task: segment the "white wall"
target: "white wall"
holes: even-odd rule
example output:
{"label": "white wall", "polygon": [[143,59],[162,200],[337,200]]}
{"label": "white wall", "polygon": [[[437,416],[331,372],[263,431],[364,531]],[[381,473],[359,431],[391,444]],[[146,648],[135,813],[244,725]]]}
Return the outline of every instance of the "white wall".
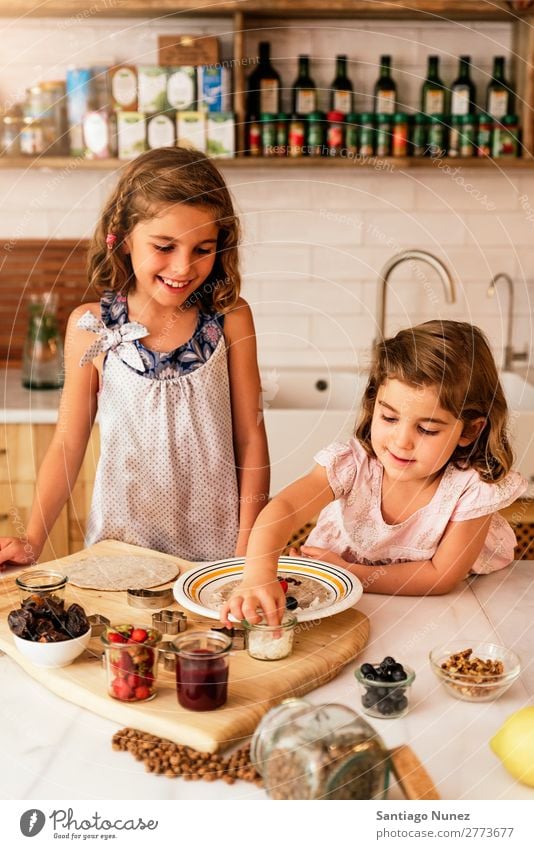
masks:
{"label": "white wall", "polygon": [[[516,283],[514,342],[517,347],[532,346],[531,300],[534,293],[533,247],[534,227],[534,172],[505,170],[497,161],[490,170],[463,167],[460,174],[437,163],[424,169],[302,168],[223,168],[243,220],[243,292],[255,312],[261,362],[266,365],[322,363],[334,366],[350,364],[367,350],[375,332],[376,275],[387,258],[402,248],[417,247],[432,251],[446,262],[457,280],[458,302],[450,307],[444,303],[438,278],[423,266],[416,278],[407,265],[393,272],[386,331],[437,316],[475,321],[488,333],[498,356],[505,341],[507,296],[503,287],[497,300],[485,298],[488,281],[496,271],[510,272]],[[493,23],[466,25],[359,22],[326,22],[304,28],[300,26],[259,32],[248,39],[250,56],[261,37],[272,40],[274,60],[289,86],[295,77],[297,53],[308,52],[315,58],[313,71],[319,85],[326,86],[333,76],[333,55],[348,52],[360,110],[366,107],[380,53],[390,52],[394,58],[401,102],[408,108],[415,107],[427,53],[437,52],[443,57],[443,78],[449,82],[455,73],[457,55],[468,52],[473,58],[480,101],[494,54],[509,55],[511,38],[509,26]],[[28,85],[39,80],[63,77],[68,65],[119,61],[156,62],[156,35],[160,32],[216,32],[222,37],[224,56],[232,54],[229,22],[116,20],[104,22],[90,17],[82,22],[72,19],[56,20],[0,21],[4,58],[0,70],[0,101],[16,100]],[[11,238],[88,238],[97,219],[98,211],[116,176],[112,172],[82,171],[73,165],[69,171],[0,171],[0,245]]]}

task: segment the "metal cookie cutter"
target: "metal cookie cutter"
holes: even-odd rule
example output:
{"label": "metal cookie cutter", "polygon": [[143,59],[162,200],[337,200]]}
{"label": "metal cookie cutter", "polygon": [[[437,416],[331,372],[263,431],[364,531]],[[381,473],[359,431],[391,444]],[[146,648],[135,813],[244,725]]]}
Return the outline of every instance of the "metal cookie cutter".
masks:
{"label": "metal cookie cutter", "polygon": [[152,615],[152,626],[164,634],[168,634],[175,635],[186,630],[187,626],[187,616],[181,611],[163,610]]}
{"label": "metal cookie cutter", "polygon": [[214,626],[210,628],[210,630],[227,635],[232,638],[232,650],[243,650],[246,648],[245,639],[246,637],[244,629],[231,627],[231,628]]}
{"label": "metal cookie cutter", "polygon": [[94,614],[87,617],[89,623],[91,627],[91,636],[94,637],[100,636],[109,625],[110,627],[110,620],[106,617],[100,614]]}
{"label": "metal cookie cutter", "polygon": [[129,605],[137,608],[152,609],[160,609],[172,604],[174,600],[172,588],[159,589],[161,590],[139,589],[127,589],[127,599]]}

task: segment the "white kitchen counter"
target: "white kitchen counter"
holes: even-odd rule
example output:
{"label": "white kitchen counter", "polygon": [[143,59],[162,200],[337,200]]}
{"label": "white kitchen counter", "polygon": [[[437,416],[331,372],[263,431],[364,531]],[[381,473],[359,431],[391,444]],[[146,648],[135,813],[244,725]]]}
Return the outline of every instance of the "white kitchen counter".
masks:
{"label": "white kitchen counter", "polygon": [[2,369],[0,373],[0,423],[7,424],[27,423],[32,424],[56,424],[58,416],[58,410],[61,392],[60,390],[29,390],[24,388],[21,383],[21,371],[17,369]]}
{"label": "white kitchen counter", "polygon": [[[493,799],[534,800],[534,790],[515,782],[489,748],[488,742],[509,715],[534,701],[534,561],[522,561],[503,571],[469,580],[449,596],[421,598],[391,597],[366,594],[357,605],[371,620],[371,640],[357,662],[381,660],[388,653],[415,668],[417,676],[412,688],[410,712],[401,719],[369,720],[389,747],[408,742],[426,766],[443,799]],[[0,657],[0,742],[3,764],[0,781],[0,794],[3,799],[264,799],[266,793],[242,781],[228,787],[224,782],[191,782],[151,775],[128,753],[111,751],[111,736],[120,726],[58,698],[25,674],[10,658]],[[522,661],[522,674],[506,694],[493,703],[466,703],[450,697],[431,672],[427,657],[429,649],[450,639],[464,640],[467,647],[472,640],[499,642],[517,651]],[[352,662],[339,677],[305,697],[314,703],[341,702],[358,710],[358,697],[353,675],[356,664]],[[390,792],[390,799],[403,798],[395,784]]]}

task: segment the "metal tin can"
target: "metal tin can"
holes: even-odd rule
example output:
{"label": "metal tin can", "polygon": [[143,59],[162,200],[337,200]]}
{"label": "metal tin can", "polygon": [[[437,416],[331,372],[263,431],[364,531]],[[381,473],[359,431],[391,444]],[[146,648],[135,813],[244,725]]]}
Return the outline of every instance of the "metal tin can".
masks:
{"label": "metal tin can", "polygon": [[358,152],[358,141],[359,121],[359,117],[357,113],[350,113],[346,116],[345,139],[345,146],[349,156],[355,157]]}
{"label": "metal tin can", "polygon": [[328,155],[332,156],[339,155],[343,149],[344,145],[345,128],[344,121],[345,117],[343,113],[333,110],[327,113],[328,128],[327,129],[327,143]]}
{"label": "metal tin can", "polygon": [[293,115],[289,123],[288,140],[288,155],[295,158],[303,156],[303,151],[305,140],[305,129],[304,120],[300,117],[296,115]]}
{"label": "metal tin can", "polygon": [[406,113],[398,112],[393,115],[393,127],[392,150],[392,155],[395,157],[404,157],[408,155],[409,125],[408,115]]}
{"label": "metal tin can", "polygon": [[494,125],[492,148],[492,156],[496,158],[517,157],[519,152],[519,124],[517,115],[508,115],[503,117],[500,122],[496,121]]}
{"label": "metal tin can", "polygon": [[375,134],[374,121],[374,117],[372,113],[361,113],[360,118],[360,124],[359,145],[358,152],[360,156],[365,157],[373,156],[374,152],[374,140]]}
{"label": "metal tin can", "polygon": [[248,155],[253,156],[260,156],[262,151],[261,136],[261,125],[255,116],[251,116],[248,125]]}
{"label": "metal tin can", "polygon": [[423,113],[418,113],[413,117],[411,140],[411,152],[414,157],[424,157],[427,153],[427,116]]}
{"label": "metal tin can", "polygon": [[475,116],[469,114],[460,116],[459,151],[459,156],[465,158],[472,157],[475,153],[476,125],[476,120]]}
{"label": "metal tin can", "polygon": [[276,140],[277,156],[287,156],[288,136],[288,114],[281,112],[277,114],[276,135]]}
{"label": "metal tin can", "polygon": [[271,113],[262,113],[261,118],[261,135],[262,153],[264,157],[271,157],[275,156],[277,119],[275,114]]}
{"label": "metal tin can", "polygon": [[386,157],[391,155],[392,145],[392,141],[395,137],[393,132],[392,115],[382,113],[376,115],[376,121],[377,125],[376,130],[376,155],[380,157]]}
{"label": "metal tin can", "polygon": [[313,111],[307,117],[307,149],[308,155],[313,157],[322,156],[325,151],[324,142],[325,144],[325,116],[323,112],[319,111]]}
{"label": "metal tin can", "polygon": [[492,143],[493,119],[487,114],[480,114],[478,122],[478,129],[476,139],[476,155],[480,157],[489,156],[491,155]]}
{"label": "metal tin can", "polygon": [[445,137],[446,135],[445,131],[444,116],[439,114],[429,116],[428,144],[429,153],[431,157],[441,157],[445,155],[446,151]]}

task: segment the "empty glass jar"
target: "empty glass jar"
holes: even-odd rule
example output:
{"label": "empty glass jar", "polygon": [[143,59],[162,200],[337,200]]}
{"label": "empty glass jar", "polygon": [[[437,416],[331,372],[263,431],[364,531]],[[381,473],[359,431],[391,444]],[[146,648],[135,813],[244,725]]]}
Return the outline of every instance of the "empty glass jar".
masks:
{"label": "empty glass jar", "polygon": [[290,699],[269,711],[258,726],[251,743],[251,759],[262,776],[269,798],[279,800],[311,800],[328,799],[343,800],[384,798],[387,791],[389,774],[388,755],[380,738],[368,723],[348,707],[337,704],[313,705],[301,699]]}
{"label": "empty glass jar", "polygon": [[56,389],[63,386],[63,344],[60,333],[57,316],[57,296],[49,292],[44,293],[30,293],[28,307],[28,328],[23,352],[22,375],[22,383],[24,387],[31,389]]}

